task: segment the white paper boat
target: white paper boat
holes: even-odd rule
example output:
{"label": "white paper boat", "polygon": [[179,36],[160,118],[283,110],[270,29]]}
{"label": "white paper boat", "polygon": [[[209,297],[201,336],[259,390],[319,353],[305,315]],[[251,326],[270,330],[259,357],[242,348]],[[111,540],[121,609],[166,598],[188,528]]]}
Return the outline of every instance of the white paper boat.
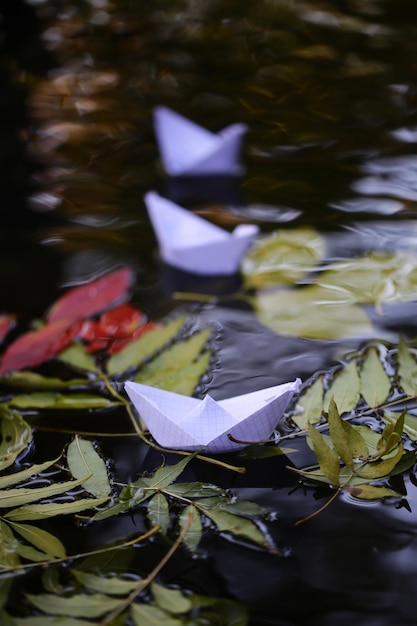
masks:
{"label": "white paper boat", "polygon": [[167,263],[173,266],[192,273],[207,275],[228,275],[237,273],[241,259],[251,244],[259,229],[256,225],[246,224],[238,225],[232,233],[225,230],[176,204],[154,192],[148,192],[144,197],[147,210],[158,240],[161,258]]}
{"label": "white paper boat", "polygon": [[160,106],[153,109],[155,132],[164,168],[169,175],[174,176],[238,175],[241,171],[240,156],[243,137],[248,127],[243,124],[234,124],[227,127],[217,134],[213,133],[166,107]]}
{"label": "white paper boat", "polygon": [[145,424],[156,441],[165,448],[194,451],[201,450],[212,453],[220,453],[234,451],[246,446],[229,440],[228,434],[241,441],[264,441],[269,438],[294,394],[299,390],[302,381],[298,380],[223,400],[216,401],[208,395],[202,400],[129,381],[125,383],[125,390]]}

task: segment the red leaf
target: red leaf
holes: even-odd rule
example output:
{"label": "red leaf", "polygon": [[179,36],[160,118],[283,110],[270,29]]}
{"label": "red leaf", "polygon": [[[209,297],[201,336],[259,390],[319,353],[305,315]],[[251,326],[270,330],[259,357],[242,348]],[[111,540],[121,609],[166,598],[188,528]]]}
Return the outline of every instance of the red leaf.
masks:
{"label": "red leaf", "polygon": [[149,331],[163,326],[161,323],[155,322],[149,322],[143,325],[138,328],[131,334],[129,338],[123,339],[117,339],[113,342],[111,344],[107,351],[109,355],[117,353],[129,343],[135,339],[139,338],[142,335]]}
{"label": "red leaf", "polygon": [[127,292],[133,280],[133,271],[129,268],[124,268],[114,271],[89,283],[73,288],[56,301],[50,310],[47,317],[49,324],[64,319],[73,321],[94,315],[115,304],[127,296]]}
{"label": "red leaf", "polygon": [[13,326],[15,322],[15,316],[11,314],[2,314],[4,315],[0,315],[0,342],[2,342],[5,338]]}
{"label": "red leaf", "polygon": [[0,368],[0,375],[13,370],[19,370],[25,368],[37,366],[53,357],[72,342],[78,331],[78,325],[71,326],[72,321],[64,319],[47,325],[38,330],[28,332],[21,336],[7,348],[3,356]]}
{"label": "red leaf", "polygon": [[145,322],[146,316],[138,309],[128,304],[123,304],[102,314],[99,323],[103,335],[115,338],[121,338],[130,337],[133,332]]}

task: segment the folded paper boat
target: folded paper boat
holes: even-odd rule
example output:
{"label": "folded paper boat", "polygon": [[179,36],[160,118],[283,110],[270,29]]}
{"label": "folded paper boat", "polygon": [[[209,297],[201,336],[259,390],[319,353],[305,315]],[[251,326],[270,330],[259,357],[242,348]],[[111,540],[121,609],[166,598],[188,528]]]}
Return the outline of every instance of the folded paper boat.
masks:
{"label": "folded paper boat", "polygon": [[172,176],[238,175],[241,171],[240,156],[242,141],[247,128],[244,124],[234,124],[227,127],[218,133],[213,133],[166,107],[160,106],[153,109],[155,133],[161,156],[162,162],[167,173]]}
{"label": "folded paper boat", "polygon": [[129,381],[125,383],[125,389],[133,404],[155,440],[163,447],[171,449],[195,451],[200,450],[210,453],[221,453],[233,451],[245,447],[246,443],[237,443],[228,438],[229,434],[241,442],[262,442],[269,438],[292,398],[300,389],[301,381],[297,378],[295,381],[218,401],[207,395],[201,400],[149,386]]}
{"label": "folded paper boat", "polygon": [[258,232],[258,226],[250,224],[240,224],[231,233],[174,203],[155,192],[151,191],[144,196],[144,201],[158,241],[161,258],[168,264],[191,273],[207,275],[228,275],[236,273],[239,268],[240,261]]}

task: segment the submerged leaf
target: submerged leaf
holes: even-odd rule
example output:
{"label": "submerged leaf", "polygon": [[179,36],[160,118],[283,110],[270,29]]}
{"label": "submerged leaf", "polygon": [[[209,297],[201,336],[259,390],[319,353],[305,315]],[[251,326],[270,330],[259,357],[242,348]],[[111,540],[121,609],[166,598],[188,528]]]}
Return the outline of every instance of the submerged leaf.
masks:
{"label": "submerged leaf", "polygon": [[107,472],[106,464],[96,451],[92,443],[88,440],[77,437],[68,445],[67,458],[69,468],[74,478],[80,478],[91,475],[83,484],[83,488],[94,496],[99,497],[106,496],[111,493],[111,487]]}
{"label": "submerged leaf", "polygon": [[162,534],[166,533],[170,522],[169,505],[167,500],[165,496],[159,491],[157,491],[154,496],[150,499],[147,510],[147,515],[153,527],[159,526]]}
{"label": "submerged leaf", "polygon": [[202,531],[203,529],[200,515],[196,508],[192,505],[187,505],[181,512],[179,519],[179,528],[180,532],[183,532],[184,528],[188,528],[184,537],[183,542],[189,549],[192,553],[196,550],[202,538]]}
{"label": "submerged leaf", "polygon": [[133,271],[129,268],[125,267],[114,271],[83,285],[75,287],[68,291],[60,298],[55,303],[51,308],[48,315],[48,320],[49,324],[63,319],[73,321],[92,316],[118,303],[126,297],[133,280]]}
{"label": "submerged leaf", "polygon": [[180,329],[184,324],[186,317],[179,317],[165,325],[151,330],[137,339],[131,342],[124,348],[111,357],[107,363],[107,371],[110,376],[121,374],[130,368],[137,367],[143,363],[149,357],[154,356],[157,352],[177,335]]}
{"label": "submerged leaf", "polygon": [[19,415],[13,412],[6,406],[0,404],[0,471],[6,468],[14,463],[18,455],[28,446],[32,439],[32,432],[28,423]]}
{"label": "submerged leaf", "polygon": [[377,349],[372,347],[367,350],[360,374],[361,394],[364,399],[371,408],[376,408],[385,402],[391,390],[391,383],[379,358]]}

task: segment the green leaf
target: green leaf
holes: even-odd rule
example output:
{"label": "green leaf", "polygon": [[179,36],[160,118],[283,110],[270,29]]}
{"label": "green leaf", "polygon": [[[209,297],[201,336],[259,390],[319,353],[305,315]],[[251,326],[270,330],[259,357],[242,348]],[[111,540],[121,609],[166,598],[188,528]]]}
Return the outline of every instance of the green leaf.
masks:
{"label": "green leaf", "polygon": [[360,376],[361,390],[361,394],[364,399],[371,408],[376,408],[385,402],[391,390],[391,383],[379,358],[377,349],[371,346],[367,351],[361,370]]}
{"label": "green leaf", "polygon": [[[403,430],[406,435],[413,441],[417,441],[417,416],[407,413],[404,416],[404,426]],[[392,423],[397,421],[398,417],[398,413],[385,410],[381,416],[385,423]]]}
{"label": "green leaf", "polygon": [[103,397],[99,395],[86,393],[73,393],[68,395],[50,392],[35,392],[30,394],[17,395],[9,401],[9,405],[21,409],[26,409],[30,408],[37,409],[93,409],[104,408],[113,406],[117,406],[121,403]]}
{"label": "green leaf", "polygon": [[254,444],[246,447],[238,452],[238,456],[243,459],[261,459],[268,458],[276,456],[287,455],[293,453],[298,452],[298,450],[294,448],[280,447],[274,444]]}
{"label": "green leaf", "polygon": [[403,497],[402,494],[396,492],[388,488],[381,486],[375,486],[367,484],[360,484],[353,487],[349,486],[345,487],[345,490],[349,492],[353,496],[360,499],[369,500],[374,500],[381,499],[387,497]]}
{"label": "green leaf", "polygon": [[264,515],[268,512],[266,509],[255,502],[239,499],[241,498],[220,497],[216,496],[208,499],[204,501],[205,508],[222,510],[227,511],[236,515],[249,516],[255,516]]}
{"label": "green leaf", "polygon": [[26,481],[35,475],[46,470],[56,463],[60,457],[55,458],[57,459],[40,464],[31,465],[30,467],[24,470],[10,474],[6,475],[0,477],[0,490],[10,486]]}
{"label": "green leaf", "polygon": [[120,606],[121,600],[107,597],[101,594],[93,594],[89,595],[83,594],[77,594],[70,597],[61,597],[54,594],[38,594],[40,595],[27,594],[27,597],[36,608],[50,615],[60,615],[70,617],[76,617],[91,618],[100,617]]}
{"label": "green leaf", "polygon": [[192,395],[202,376],[207,371],[211,358],[211,354],[207,351],[198,359],[186,365],[176,368],[165,367],[163,359],[165,352],[154,360],[160,363],[161,369],[150,374],[146,367],[134,378],[134,382],[139,382],[162,389],[185,395]]}
{"label": "green leaf", "polygon": [[135,580],[113,576],[100,576],[93,574],[76,570],[72,570],[72,572],[75,577],[84,587],[90,591],[112,596],[126,596],[133,592],[145,587],[147,583],[146,580]]}
{"label": "green leaf", "polygon": [[2,568],[13,568],[18,566],[20,562],[17,551],[18,541],[7,524],[0,520],[0,573]]}
{"label": "green leaf", "polygon": [[225,532],[236,536],[243,537],[257,544],[267,548],[271,548],[271,545],[267,538],[253,521],[216,508],[210,510],[206,505],[204,500],[202,501],[198,501],[198,505],[202,508],[204,514],[212,520],[220,532]]}
{"label": "green leaf", "polygon": [[[100,498],[81,498],[71,502],[56,502],[58,503],[51,502],[43,504],[31,504],[14,509],[6,514],[4,517],[9,520],[16,521],[29,521],[40,520],[60,515],[75,514],[100,506],[109,500],[107,496]],[[68,484],[75,485],[74,481]]]}
{"label": "green leaf", "polygon": [[10,522],[14,531],[16,532],[28,542],[48,555],[55,557],[62,558],[66,558],[66,551],[64,546],[60,540],[49,532],[31,525],[22,524],[14,522]]}
{"label": "green leaf", "polygon": [[340,414],[351,411],[355,408],[359,400],[360,392],[360,380],[358,375],[356,361],[352,360],[336,373],[330,388],[326,391],[323,408],[327,412],[331,397],[333,397]]}
{"label": "green leaf", "polygon": [[306,430],[309,422],[313,424],[319,422],[320,420],[323,409],[323,377],[321,374],[307,389],[303,391],[297,403],[296,412],[290,417],[301,430]]}
{"label": "green leaf", "polygon": [[96,373],[100,373],[93,357],[87,351],[85,346],[80,343],[74,343],[58,354],[58,359],[68,365],[78,370],[86,371]]}
{"label": "green leaf", "polygon": [[30,617],[23,618],[19,617],[14,617],[13,626],[91,626],[92,622],[79,619],[75,618],[59,616],[34,616]]}
{"label": "green leaf", "polygon": [[158,607],[167,612],[174,615],[177,615],[189,612],[192,608],[192,603],[180,590],[168,588],[154,582],[151,585],[151,592]]}
{"label": "green leaf", "polygon": [[159,526],[162,534],[166,533],[170,522],[169,505],[167,500],[163,494],[159,491],[150,499],[147,510],[147,515],[153,527]]}
{"label": "green leaf", "polygon": [[48,485],[40,488],[17,488],[0,491],[0,508],[9,508],[18,506],[64,493],[81,485],[87,478],[83,478],[78,480],[70,481]]}
{"label": "green leaf", "polygon": [[89,493],[99,498],[111,494],[111,487],[107,473],[106,464],[96,451],[91,441],[77,437],[68,445],[67,456],[67,461],[71,472],[74,478],[80,478],[91,475],[83,484],[83,488]]}
{"label": "green leaf", "polygon": [[92,519],[97,520],[102,520],[119,514],[134,508],[152,496],[155,492],[151,489],[145,491],[143,488],[138,488],[133,485],[129,485],[123,489],[115,502],[103,510],[95,514]]}
{"label": "green leaf", "polygon": [[55,558],[53,556],[41,551],[30,545],[23,544],[19,542],[16,547],[16,551],[19,555],[21,557],[26,560],[31,561],[35,563],[42,563],[46,561],[52,562]]}
{"label": "green leaf", "polygon": [[282,289],[275,291],[260,292],[251,301],[257,315],[262,323],[278,334],[315,339],[331,340],[348,337],[367,337],[375,335],[372,326],[365,312],[357,306],[343,299],[340,293],[327,290],[318,285],[310,285],[295,289]]}
{"label": "green leaf", "polygon": [[356,475],[363,478],[376,479],[382,478],[388,476],[395,466],[400,460],[404,452],[403,445],[400,443],[397,453],[393,456],[377,461],[364,464],[364,466],[356,470]]}
{"label": "green leaf", "polygon": [[329,446],[328,446],[320,432],[311,424],[309,424],[308,429],[309,436],[312,443],[313,449],[322,472],[330,480],[332,485],[339,486],[339,480],[340,464],[338,454]]}
{"label": "green leaf", "polygon": [[207,483],[195,482],[189,483],[181,482],[170,485],[168,490],[166,488],[166,493],[175,497],[198,498],[217,496],[226,493],[225,490],[220,487]]}
{"label": "green leaf", "polygon": [[398,351],[397,355],[398,359],[398,371],[400,383],[403,390],[408,396],[413,397],[417,394],[417,363],[414,356],[406,342],[401,337],[398,347]]}
{"label": "green leaf", "polygon": [[111,357],[107,363],[107,371],[110,376],[121,374],[130,368],[137,367],[143,363],[146,359],[154,355],[178,334],[179,331],[186,321],[186,317],[178,317],[164,326],[150,331],[140,337],[136,340],[131,342],[123,349]]}
{"label": "green leaf", "polygon": [[292,284],[301,278],[315,267],[325,254],[325,242],[322,236],[314,229],[307,227],[277,231],[264,237],[254,244],[243,258],[241,266],[245,287],[258,289],[263,287],[284,284]]}
{"label": "green leaf", "polygon": [[164,466],[156,470],[151,477],[142,477],[137,483],[133,483],[133,485],[138,484],[139,487],[144,485],[149,488],[159,489],[163,489],[167,487],[176,480],[184,470],[188,463],[194,458],[195,454],[186,456],[178,463],[176,465]]}
{"label": "green leaf", "polygon": [[349,441],[348,433],[343,427],[336,404],[333,397],[330,399],[327,419],[329,427],[330,436],[335,450],[342,460],[344,464],[350,467],[353,467],[353,451]]}
{"label": "green leaf", "polygon": [[58,378],[46,377],[40,374],[31,371],[23,370],[21,371],[13,371],[6,374],[0,378],[0,379],[4,384],[14,388],[25,389],[26,391],[37,390],[60,390],[89,384],[89,379],[78,379],[62,380]]}
{"label": "green leaf", "polygon": [[3,470],[13,464],[20,453],[28,446],[32,439],[32,432],[28,423],[20,416],[12,411],[7,407],[0,405],[0,470]]}
{"label": "green leaf", "polygon": [[200,514],[193,505],[188,505],[182,510],[178,520],[180,532],[183,532],[184,528],[187,527],[187,531],[184,537],[183,542],[191,552],[195,552],[202,538],[202,524]]}
{"label": "green leaf", "polygon": [[183,626],[183,621],[169,615],[158,607],[150,604],[145,604],[133,603],[131,606],[131,615],[135,626]]}

